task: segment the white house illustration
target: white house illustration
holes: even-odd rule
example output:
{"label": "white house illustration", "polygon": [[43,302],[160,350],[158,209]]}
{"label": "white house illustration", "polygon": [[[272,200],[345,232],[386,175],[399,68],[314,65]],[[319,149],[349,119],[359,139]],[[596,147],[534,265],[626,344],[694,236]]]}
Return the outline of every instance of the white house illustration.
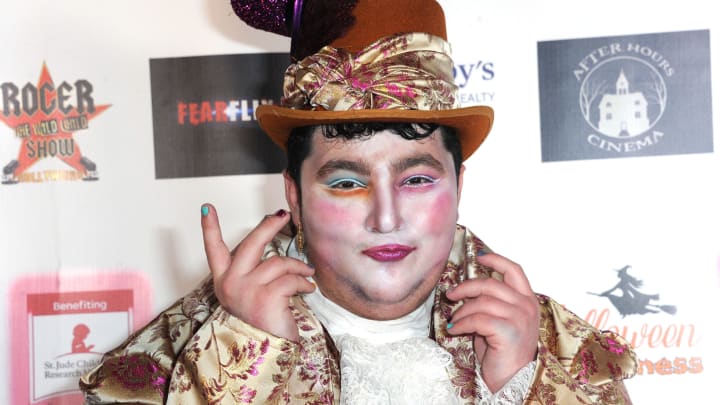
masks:
{"label": "white house illustration", "polygon": [[615,94],[608,93],[604,95],[599,104],[599,115],[598,130],[606,135],[619,137],[636,135],[646,131],[649,127],[649,121],[647,117],[647,100],[641,92],[629,92],[629,83],[623,71],[621,69],[616,85],[616,90]]}

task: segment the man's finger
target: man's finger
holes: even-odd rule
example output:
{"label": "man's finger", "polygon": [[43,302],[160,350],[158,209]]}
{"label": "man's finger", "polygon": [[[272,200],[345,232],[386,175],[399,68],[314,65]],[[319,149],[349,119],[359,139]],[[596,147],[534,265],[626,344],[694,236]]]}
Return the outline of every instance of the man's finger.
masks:
{"label": "man's finger", "polygon": [[308,277],[314,275],[314,269],[297,259],[289,257],[278,256],[274,256],[266,260],[256,267],[255,271],[251,275],[253,282],[261,285],[271,283],[276,279],[289,274],[299,275],[303,277]]}
{"label": "man's finger", "polygon": [[273,291],[278,294],[285,297],[291,297],[299,293],[310,293],[316,288],[315,284],[304,277],[297,275],[291,274],[280,277],[268,285],[268,291]]}
{"label": "man's finger", "polygon": [[504,281],[500,281],[491,278],[486,280],[478,279],[472,279],[464,281],[454,288],[447,291],[447,297],[452,300],[457,301],[479,297],[484,295],[491,296],[509,303],[516,303],[520,297],[527,297]]}
{"label": "man's finger", "polygon": [[456,320],[451,325],[453,326],[447,330],[451,335],[469,334],[473,334],[486,337],[495,336],[498,332],[499,325],[506,323],[506,319],[498,318],[482,313],[473,313]]}
{"label": "man's finger", "polygon": [[502,256],[494,253],[489,253],[482,256],[477,256],[477,263],[490,267],[494,270],[503,275],[505,283],[525,295],[535,295],[526,276],[521,266]]}
{"label": "man's finger", "polygon": [[282,209],[273,214],[265,216],[259,224],[252,230],[248,234],[238,246],[235,252],[235,261],[232,266],[237,269],[238,274],[246,274],[256,267],[261,261],[265,246],[270,243],[277,233],[289,222],[290,218],[289,212]]}
{"label": "man's finger", "polygon": [[224,273],[226,269],[230,267],[231,259],[229,251],[223,240],[216,210],[211,204],[203,204],[201,208],[201,225],[204,245],[207,261],[214,278],[218,277]]}
{"label": "man's finger", "polygon": [[496,298],[487,295],[483,295],[475,299],[465,300],[462,306],[453,313],[451,322],[456,323],[461,319],[469,315],[476,313],[482,313],[494,317],[511,319],[518,314],[516,306]]}

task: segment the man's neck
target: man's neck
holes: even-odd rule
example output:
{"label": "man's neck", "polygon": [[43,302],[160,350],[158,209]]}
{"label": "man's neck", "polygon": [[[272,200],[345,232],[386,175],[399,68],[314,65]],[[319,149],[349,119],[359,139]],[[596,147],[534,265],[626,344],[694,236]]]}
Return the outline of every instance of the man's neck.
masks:
{"label": "man's neck", "polygon": [[417,308],[405,316],[396,319],[383,321],[367,319],[353,313],[333,302],[322,294],[318,288],[314,292],[304,296],[305,301],[334,339],[338,335],[346,334],[365,339],[372,343],[386,343],[418,336],[428,337],[434,297],[433,293]]}

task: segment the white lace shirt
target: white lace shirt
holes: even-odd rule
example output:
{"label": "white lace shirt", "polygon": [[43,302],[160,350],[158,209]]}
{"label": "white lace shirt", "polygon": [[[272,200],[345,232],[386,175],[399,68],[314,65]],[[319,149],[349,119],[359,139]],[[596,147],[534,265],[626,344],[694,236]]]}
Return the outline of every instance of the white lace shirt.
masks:
{"label": "white lace shirt", "polygon": [[[326,298],[319,290],[315,289],[313,293],[306,295],[305,300],[333,338],[340,353],[341,383],[341,404],[461,404],[449,378],[448,370],[454,366],[451,355],[433,340],[429,338],[433,294],[418,308],[402,318],[385,321],[370,320],[353,314]],[[476,403],[486,405],[500,405],[521,404],[529,388],[536,362],[532,361],[520,370],[505,386],[495,393],[491,393],[481,376],[479,365],[476,371],[476,380],[479,388]]]}

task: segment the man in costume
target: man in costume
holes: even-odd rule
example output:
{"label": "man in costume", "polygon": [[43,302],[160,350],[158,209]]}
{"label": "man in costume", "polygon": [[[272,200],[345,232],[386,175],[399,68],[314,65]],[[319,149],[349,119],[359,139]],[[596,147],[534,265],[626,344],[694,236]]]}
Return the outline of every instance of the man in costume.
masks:
{"label": "man in costume", "polygon": [[292,36],[293,64],[287,69],[282,106],[260,106],[256,115],[263,130],[288,153],[285,188],[289,210],[267,216],[232,252],[221,236],[217,213],[210,204],[203,205],[201,219],[206,253],[212,277],[106,356],[80,383],[88,403],[211,404],[260,403],[345,404],[630,404],[623,380],[634,375],[638,363],[628,343],[612,333],[598,331],[547,297],[534,293],[520,266],[493,252],[467,228],[456,224],[463,181],[463,163],[479,146],[489,132],[493,116],[488,106],[458,108],[442,9],[434,0],[232,1],[237,14],[253,26]]}

